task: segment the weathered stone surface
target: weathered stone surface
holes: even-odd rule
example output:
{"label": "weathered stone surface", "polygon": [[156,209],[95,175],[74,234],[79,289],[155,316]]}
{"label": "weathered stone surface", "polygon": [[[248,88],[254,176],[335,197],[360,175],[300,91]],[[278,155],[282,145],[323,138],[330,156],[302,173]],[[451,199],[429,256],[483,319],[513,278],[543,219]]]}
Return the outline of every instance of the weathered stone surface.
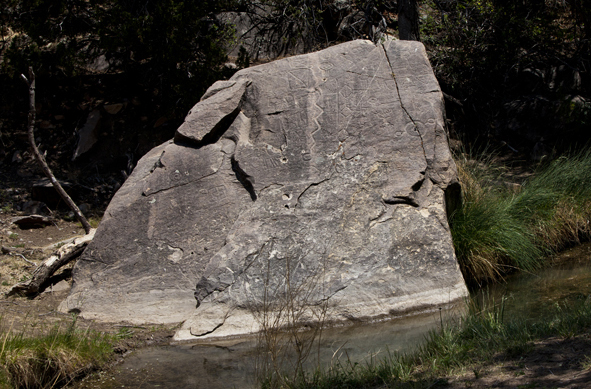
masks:
{"label": "weathered stone surface", "polygon": [[467,292],[454,255],[446,214],[446,198],[457,192],[457,176],[444,129],[442,95],[421,43],[395,40],[377,46],[368,41],[353,41],[315,53],[293,57],[239,71],[231,80],[214,84],[181,125],[175,138],[146,154],[110,204],[91,244],[75,267],[73,291],[59,309],[80,311],[83,317],[107,321],[126,320],[136,323],[186,321],[175,337],[179,339],[233,335],[259,330],[273,320],[283,325],[287,307],[298,314],[298,321],[372,320],[433,308],[463,298]]}
{"label": "weathered stone surface", "polygon": [[[180,141],[186,140],[197,142],[201,142],[206,135],[214,136],[219,135],[225,131],[232,122],[239,111],[248,81],[244,79],[237,79],[239,80],[218,81],[211,86],[201,100],[201,103],[195,106],[189,113],[185,119],[185,121],[176,132],[175,140]],[[214,141],[217,139],[212,139],[209,141]]]}

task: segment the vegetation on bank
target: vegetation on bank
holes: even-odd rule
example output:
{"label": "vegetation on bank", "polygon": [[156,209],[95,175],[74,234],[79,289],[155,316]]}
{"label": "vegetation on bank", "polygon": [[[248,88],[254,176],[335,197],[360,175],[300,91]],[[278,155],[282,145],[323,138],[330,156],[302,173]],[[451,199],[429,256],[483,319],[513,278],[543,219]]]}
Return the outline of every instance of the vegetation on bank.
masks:
{"label": "vegetation on bank", "polygon": [[479,162],[460,157],[458,164],[463,194],[463,204],[450,217],[450,225],[457,258],[467,283],[478,284],[497,279],[513,270],[532,270],[539,267],[547,256],[591,236],[591,227],[589,223],[591,215],[591,150],[561,157],[543,166],[529,179],[521,185],[505,183],[498,170],[488,165],[486,161]]}
{"label": "vegetation on bank", "polygon": [[[279,386],[263,382],[262,388],[318,389],[339,388],[432,388],[440,384],[444,385],[448,382],[445,377],[464,372],[468,369],[475,368],[491,362],[497,362],[523,355],[533,348],[534,342],[555,336],[562,337],[571,337],[588,331],[591,327],[591,300],[587,298],[572,306],[556,306],[554,311],[540,321],[506,320],[502,303],[486,309],[472,304],[469,314],[457,322],[443,323],[440,329],[432,331],[424,344],[416,352],[407,354],[391,354],[386,358],[381,360],[373,359],[366,364],[362,364],[340,361],[324,370],[318,370],[312,374],[302,374],[295,379],[283,378]],[[585,363],[585,356],[581,354],[581,364]]]}
{"label": "vegetation on bank", "polygon": [[[103,366],[113,356],[113,345],[115,337],[90,330],[82,330],[77,328],[75,318],[66,326],[56,326],[48,330],[40,329],[28,333],[24,331],[16,332],[11,328],[3,327],[0,331],[0,388],[46,388],[61,387],[86,374]],[[5,318],[2,324],[6,324]]]}

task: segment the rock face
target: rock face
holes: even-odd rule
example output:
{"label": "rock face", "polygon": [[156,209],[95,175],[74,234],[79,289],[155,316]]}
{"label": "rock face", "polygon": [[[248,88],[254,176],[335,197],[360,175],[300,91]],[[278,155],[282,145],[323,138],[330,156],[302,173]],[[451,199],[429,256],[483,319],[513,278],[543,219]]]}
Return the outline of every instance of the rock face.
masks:
{"label": "rock face", "polygon": [[272,324],[287,325],[291,322],[370,320],[436,307],[462,298],[468,294],[455,258],[445,211],[457,194],[457,177],[444,128],[442,95],[421,43],[395,40],[377,46],[368,41],[353,41],[311,54],[293,57],[239,71],[232,79],[215,83],[189,114],[173,139],[145,155],[109,206],[93,240],[75,267],[72,294],[61,304],[61,311],[78,310],[83,317],[107,321],[128,321],[134,323],[160,323],[185,322],[176,339],[233,335],[256,331]]}

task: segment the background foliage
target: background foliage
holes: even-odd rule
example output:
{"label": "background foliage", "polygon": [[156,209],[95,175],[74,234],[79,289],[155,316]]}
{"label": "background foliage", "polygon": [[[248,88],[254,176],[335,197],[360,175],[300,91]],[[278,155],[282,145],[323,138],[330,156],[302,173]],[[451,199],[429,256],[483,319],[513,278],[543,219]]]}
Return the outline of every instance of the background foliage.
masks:
{"label": "background foliage", "polygon": [[[27,150],[22,134],[26,123],[27,95],[19,76],[31,64],[37,73],[38,135],[51,166],[67,171],[68,178],[90,187],[94,182],[106,182],[105,175],[129,169],[150,148],[170,138],[190,108],[214,80],[230,77],[237,68],[278,57],[316,50],[346,40],[365,38],[379,41],[385,33],[398,35],[398,2],[394,0],[214,0],[198,1],[96,0],[0,0],[0,81],[4,92],[0,97],[0,161],[11,164],[17,151]],[[427,47],[437,76],[445,95],[451,136],[464,140],[468,148],[475,142],[505,145],[535,159],[554,150],[588,142],[591,110],[590,84],[591,52],[591,0],[420,0],[420,36]],[[92,110],[103,110],[101,145],[73,164],[70,160],[77,141],[76,134]],[[104,105],[123,104],[123,110],[115,116],[104,114]],[[104,193],[107,199],[125,177],[118,177]]]}
{"label": "background foliage", "polygon": [[457,135],[473,140],[478,137],[486,139],[501,139],[511,143],[516,147],[531,147],[542,139],[551,147],[561,142],[565,148],[576,142],[586,142],[588,138],[589,93],[590,35],[588,10],[591,3],[585,0],[562,1],[542,0],[505,1],[499,0],[469,0],[447,1],[425,1],[423,30],[424,42],[429,48],[436,74],[448,99],[448,112]]}

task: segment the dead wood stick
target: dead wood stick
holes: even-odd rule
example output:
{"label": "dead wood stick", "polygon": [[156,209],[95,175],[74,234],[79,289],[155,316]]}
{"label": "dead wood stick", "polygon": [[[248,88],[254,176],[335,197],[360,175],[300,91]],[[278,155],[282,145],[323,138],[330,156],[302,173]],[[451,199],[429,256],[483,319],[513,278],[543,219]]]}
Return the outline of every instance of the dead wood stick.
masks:
{"label": "dead wood stick", "polygon": [[7,292],[7,295],[21,294],[28,295],[33,295],[38,294],[45,283],[58,269],[80,256],[88,244],[93,239],[95,230],[93,228],[89,234],[76,239],[71,243],[65,245],[58,249],[55,253],[45,260],[37,267],[28,281],[22,282],[15,285]]}
{"label": "dead wood stick", "polygon": [[81,223],[87,235],[90,231],[91,227],[88,221],[71,198],[65,191],[56,179],[43,156],[39,151],[35,142],[34,133],[36,111],[35,106],[35,75],[31,66],[29,68],[29,80],[26,76],[21,75],[23,79],[27,82],[29,89],[29,103],[28,126],[28,139],[33,152],[43,171],[50,180],[55,189],[73,212]]}
{"label": "dead wood stick", "polygon": [[26,294],[37,294],[40,290],[43,283],[60,268],[81,255],[87,244],[76,248],[72,251],[60,258],[56,258],[50,261],[42,263],[34,272],[27,289]]}
{"label": "dead wood stick", "polygon": [[38,265],[34,262],[29,260],[23,255],[19,253],[9,253],[9,255],[14,256],[19,256],[26,262],[34,266],[36,266]]}

